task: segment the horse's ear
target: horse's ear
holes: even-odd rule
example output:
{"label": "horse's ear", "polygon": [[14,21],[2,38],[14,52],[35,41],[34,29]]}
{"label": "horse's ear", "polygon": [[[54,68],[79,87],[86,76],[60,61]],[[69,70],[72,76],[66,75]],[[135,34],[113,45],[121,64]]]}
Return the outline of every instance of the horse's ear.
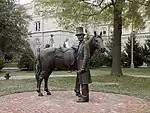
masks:
{"label": "horse's ear", "polygon": [[100,36],[102,36],[102,32],[100,32]]}
{"label": "horse's ear", "polygon": [[97,35],[96,31],[94,31],[94,37],[98,36]]}

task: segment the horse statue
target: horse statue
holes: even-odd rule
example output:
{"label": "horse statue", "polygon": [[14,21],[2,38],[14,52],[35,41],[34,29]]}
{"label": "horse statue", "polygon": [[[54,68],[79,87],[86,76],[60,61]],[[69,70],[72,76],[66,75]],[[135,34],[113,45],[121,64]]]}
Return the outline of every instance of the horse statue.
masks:
{"label": "horse statue", "polygon": [[[51,95],[51,93],[48,88],[48,79],[52,72],[55,68],[64,69],[68,69],[68,70],[72,69],[76,69],[76,58],[78,54],[77,53],[77,49],[73,48],[48,48],[42,51],[41,51],[36,60],[36,72],[37,88],[38,96],[43,96],[43,94],[41,92],[41,84],[44,78],[45,85],[44,83],[44,89],[47,93],[47,95]],[[92,56],[96,49],[97,49],[101,52],[104,52],[105,50],[103,43],[102,34],[101,32],[99,36],[96,32],[94,32],[94,36],[90,39],[85,42],[86,43],[89,45],[90,51],[90,57],[92,57]]]}

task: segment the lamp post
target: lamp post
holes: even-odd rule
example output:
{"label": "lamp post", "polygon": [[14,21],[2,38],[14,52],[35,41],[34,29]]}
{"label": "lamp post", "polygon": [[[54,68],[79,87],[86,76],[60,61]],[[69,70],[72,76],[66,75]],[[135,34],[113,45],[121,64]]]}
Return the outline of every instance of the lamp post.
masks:
{"label": "lamp post", "polygon": [[130,67],[133,68],[134,68],[134,60],[133,47],[133,39],[135,35],[135,33],[136,32],[132,31],[131,36],[131,63]]}

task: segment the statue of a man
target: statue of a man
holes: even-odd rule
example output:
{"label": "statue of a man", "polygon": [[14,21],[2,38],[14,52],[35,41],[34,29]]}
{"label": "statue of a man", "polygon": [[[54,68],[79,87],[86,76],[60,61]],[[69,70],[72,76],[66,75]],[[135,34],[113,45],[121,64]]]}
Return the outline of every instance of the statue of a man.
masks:
{"label": "statue of a man", "polygon": [[[90,51],[88,47],[86,45],[85,47],[84,37],[85,35],[83,31],[83,27],[77,27],[76,30],[76,35],[79,41],[78,51],[77,56],[77,75],[75,89],[74,91],[76,92],[76,96],[80,97],[78,98],[80,99],[76,102],[88,102],[89,100],[89,89],[88,84],[92,82],[91,79],[91,77],[89,67]],[[80,86],[82,90],[82,94],[80,94]]]}
{"label": "statue of a man", "polygon": [[53,35],[51,35],[50,42],[50,47],[54,48],[55,44],[54,46],[54,40]]}
{"label": "statue of a man", "polygon": [[69,48],[69,44],[68,40],[70,39],[67,38],[64,43],[63,46],[65,48]]}

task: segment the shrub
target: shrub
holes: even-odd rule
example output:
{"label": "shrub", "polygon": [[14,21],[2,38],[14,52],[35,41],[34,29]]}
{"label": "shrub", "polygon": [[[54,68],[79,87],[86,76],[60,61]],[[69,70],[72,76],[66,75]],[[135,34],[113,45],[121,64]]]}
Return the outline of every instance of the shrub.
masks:
{"label": "shrub", "polygon": [[149,36],[145,43],[143,48],[143,52],[144,62],[149,65],[147,66],[150,66],[150,41]]}
{"label": "shrub", "polygon": [[17,68],[20,68],[22,70],[34,70],[35,59],[34,54],[30,47],[31,46],[26,46],[26,47],[22,52],[20,59],[17,66],[19,67]]}
{"label": "shrub", "polygon": [[105,54],[103,56],[103,66],[111,67],[112,65],[112,56]]}
{"label": "shrub", "polygon": [[90,68],[98,68],[102,66],[103,64],[103,57],[100,55],[94,54],[94,55],[91,59],[90,64]]}
{"label": "shrub", "polygon": [[26,54],[22,54],[22,55],[19,61],[17,67],[18,65],[18,69],[19,68],[22,70],[34,70],[34,68],[35,60],[27,55]]}
{"label": "shrub", "polygon": [[5,61],[5,62],[9,62],[12,61],[13,57],[13,53],[7,53],[4,55]]}
{"label": "shrub", "polygon": [[121,66],[124,67],[129,67],[130,65],[129,61],[128,60],[128,55],[124,52],[122,50],[121,55]]}

